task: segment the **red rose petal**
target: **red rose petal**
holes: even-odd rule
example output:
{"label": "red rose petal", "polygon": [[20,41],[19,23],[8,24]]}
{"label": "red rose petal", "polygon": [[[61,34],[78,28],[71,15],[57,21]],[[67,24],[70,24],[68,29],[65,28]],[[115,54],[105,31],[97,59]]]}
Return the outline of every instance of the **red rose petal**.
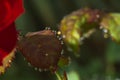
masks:
{"label": "red rose petal", "polygon": [[13,22],[10,26],[5,29],[1,31],[0,32],[0,65],[2,65],[2,62],[3,58],[11,52],[15,46],[17,41],[17,32],[15,26],[15,25]]}
{"label": "red rose petal", "polygon": [[13,22],[14,22],[17,17],[24,11],[22,0],[3,0],[1,1],[0,2],[0,31],[7,27]]}

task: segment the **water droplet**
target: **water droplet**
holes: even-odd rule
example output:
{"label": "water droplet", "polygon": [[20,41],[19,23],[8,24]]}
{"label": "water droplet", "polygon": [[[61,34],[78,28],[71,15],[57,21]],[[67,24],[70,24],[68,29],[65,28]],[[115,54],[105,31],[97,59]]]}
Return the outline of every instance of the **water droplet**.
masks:
{"label": "water droplet", "polygon": [[58,32],[54,31],[55,34],[58,34],[56,33]]}
{"label": "water droplet", "polygon": [[52,32],[55,32],[53,29]]}
{"label": "water droplet", "polygon": [[61,53],[61,55],[64,54],[64,50],[62,50]]}
{"label": "water droplet", "polygon": [[49,27],[44,28],[47,30],[48,30],[52,29]]}
{"label": "water droplet", "polygon": [[29,64],[28,62],[28,66],[31,66],[30,62]]}
{"label": "water droplet", "polygon": [[7,62],[11,63],[13,61],[10,60]]}
{"label": "water droplet", "polygon": [[62,42],[61,40],[61,44],[64,44],[63,40]]}
{"label": "water droplet", "polygon": [[109,36],[106,32],[104,35],[104,38],[108,38]]}
{"label": "water droplet", "polygon": [[33,69],[38,70],[38,68],[36,67]]}
{"label": "water droplet", "polygon": [[95,16],[98,18],[100,18],[100,15],[98,14]]}
{"label": "water droplet", "polygon": [[10,67],[10,64],[7,64],[4,66],[9,67]]}
{"label": "water droplet", "polygon": [[59,35],[61,35],[61,32],[59,31],[56,33]]}
{"label": "water droplet", "polygon": [[57,36],[58,39],[61,37]]}
{"label": "water droplet", "polygon": [[47,69],[44,69],[44,71],[47,71]]}
{"label": "water droplet", "polygon": [[103,29],[103,26],[98,27],[101,29]]}
{"label": "water droplet", "polygon": [[82,41],[86,38],[82,37],[81,36],[80,41]]}
{"label": "water droplet", "polygon": [[63,34],[62,38],[66,38],[65,34],[64,36]]}
{"label": "water droplet", "polygon": [[60,38],[59,36],[59,40],[62,40],[61,36]]}
{"label": "water droplet", "polygon": [[24,57],[24,62],[26,60]]}
{"label": "water droplet", "polygon": [[103,29],[104,34],[105,33],[108,33],[108,30],[107,29]]}
{"label": "water droplet", "polygon": [[42,72],[42,69],[39,68],[39,72]]}
{"label": "water droplet", "polygon": [[48,56],[47,52],[45,55],[46,56]]}

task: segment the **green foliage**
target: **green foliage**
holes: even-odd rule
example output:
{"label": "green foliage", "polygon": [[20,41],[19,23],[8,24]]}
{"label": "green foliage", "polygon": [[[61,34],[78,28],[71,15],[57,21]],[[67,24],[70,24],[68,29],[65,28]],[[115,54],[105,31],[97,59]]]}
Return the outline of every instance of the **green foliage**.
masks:
{"label": "green foliage", "polygon": [[112,39],[117,42],[120,43],[120,34],[119,36],[120,32],[120,14],[118,13],[109,13],[111,14],[106,14],[106,16],[104,16],[102,21],[101,24],[104,28],[108,30],[110,35],[111,35]]}

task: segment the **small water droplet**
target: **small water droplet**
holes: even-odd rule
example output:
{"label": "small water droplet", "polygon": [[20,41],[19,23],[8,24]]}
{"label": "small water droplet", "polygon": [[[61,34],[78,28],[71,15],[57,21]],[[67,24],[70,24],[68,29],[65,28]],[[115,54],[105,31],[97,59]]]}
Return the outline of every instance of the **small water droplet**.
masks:
{"label": "small water droplet", "polygon": [[13,61],[10,60],[7,62],[11,63]]}
{"label": "small water droplet", "polygon": [[28,66],[31,66],[30,62],[29,64],[28,62]]}
{"label": "small water droplet", "polygon": [[61,37],[57,36],[58,39]]}
{"label": "small water droplet", "polygon": [[47,30],[48,30],[52,29],[49,27],[44,28]]}
{"label": "small water droplet", "polygon": [[64,54],[64,50],[62,50],[61,53],[61,55]]}
{"label": "small water droplet", "polygon": [[49,30],[52,28],[48,27],[48,31]]}
{"label": "small water droplet", "polygon": [[100,18],[100,15],[98,14],[95,16],[98,18]]}
{"label": "small water droplet", "polygon": [[61,40],[61,44],[64,44],[63,40],[62,42]]}
{"label": "small water droplet", "polygon": [[82,37],[81,36],[80,41],[82,41],[86,38]]}
{"label": "small water droplet", "polygon": [[9,67],[10,67],[10,64],[7,64],[4,66]]}
{"label": "small water droplet", "polygon": [[107,29],[103,29],[104,34],[105,33],[108,33],[108,30]]}
{"label": "small water droplet", "polygon": [[103,29],[103,26],[98,27],[101,29]]}
{"label": "small water droplet", "polygon": [[65,34],[64,36],[63,34],[62,38],[66,38]]}
{"label": "small water droplet", "polygon": [[42,72],[42,69],[39,68],[39,72]]}
{"label": "small water droplet", "polygon": [[108,38],[109,36],[106,32],[104,35],[104,38]]}
{"label": "small water droplet", "polygon": [[24,57],[24,62],[26,60]]}
{"label": "small water droplet", "polygon": [[33,69],[38,70],[38,68],[36,67]]}
{"label": "small water droplet", "polygon": [[58,32],[54,31],[55,34],[58,34],[56,33]]}
{"label": "small water droplet", "polygon": [[62,40],[61,36],[60,38],[59,36],[59,40]]}
{"label": "small water droplet", "polygon": [[45,55],[46,56],[48,56],[47,52]]}
{"label": "small water droplet", "polygon": [[47,69],[44,69],[44,71],[47,71]]}

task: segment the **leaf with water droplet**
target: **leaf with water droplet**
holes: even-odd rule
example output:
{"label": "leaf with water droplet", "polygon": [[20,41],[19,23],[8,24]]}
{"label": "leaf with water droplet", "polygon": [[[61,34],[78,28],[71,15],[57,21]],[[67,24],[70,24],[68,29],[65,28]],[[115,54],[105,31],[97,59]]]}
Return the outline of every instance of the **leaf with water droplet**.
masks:
{"label": "leaf with water droplet", "polygon": [[91,30],[97,26],[98,26],[99,20],[101,18],[97,17],[100,16],[100,11],[98,10],[93,10],[89,8],[84,8],[76,11],[75,11],[68,15],[63,18],[60,25],[60,30],[63,36],[64,35],[65,37],[63,39],[67,45],[67,47],[73,51],[75,53],[77,53],[75,55],[79,56],[80,48],[81,40],[82,40],[81,38],[85,37],[86,39],[86,34],[88,38],[91,34],[91,32],[90,34]]}
{"label": "leaf with water droplet", "polygon": [[101,22],[101,25],[106,29],[110,32],[109,33],[113,40],[119,43],[120,43],[120,34],[119,36],[120,32],[120,14],[118,13],[109,13],[111,14],[106,14],[103,18]]}
{"label": "leaf with water droplet", "polygon": [[59,41],[54,32],[51,31],[53,30],[42,30],[44,31],[31,32],[27,33],[24,38],[20,39],[18,42],[18,49],[23,55],[30,64],[35,67],[40,69],[40,68],[45,71],[50,69],[51,65],[53,67],[57,67],[57,64],[59,60],[59,58],[61,55],[62,48],[61,41]]}

